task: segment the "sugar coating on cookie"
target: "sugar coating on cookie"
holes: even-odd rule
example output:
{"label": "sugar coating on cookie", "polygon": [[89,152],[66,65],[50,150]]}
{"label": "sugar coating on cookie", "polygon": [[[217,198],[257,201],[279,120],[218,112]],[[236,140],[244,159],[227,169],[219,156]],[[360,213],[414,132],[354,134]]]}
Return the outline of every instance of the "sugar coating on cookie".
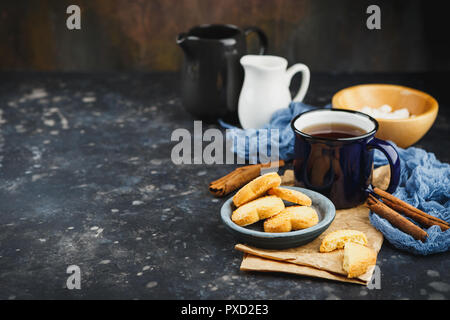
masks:
{"label": "sugar coating on cookie", "polygon": [[299,230],[308,228],[313,226],[317,224],[319,220],[318,214],[312,207],[302,206],[291,206],[286,208],[278,214],[272,217],[264,222],[264,231],[273,233],[288,232],[295,230]]}
{"label": "sugar coating on cookie", "polygon": [[310,198],[306,195],[303,193],[299,191],[286,188],[278,187],[274,187],[274,188],[269,189],[268,194],[277,196],[284,200],[301,205],[307,206],[311,206],[312,202]]}
{"label": "sugar coating on cookie", "polygon": [[252,201],[245,204],[238,208],[233,212],[231,217],[232,221],[241,226],[244,226],[252,224],[260,220],[269,218],[285,209],[284,202],[279,198],[275,196],[267,196]]}
{"label": "sugar coating on cookie", "polygon": [[236,207],[238,207],[259,197],[265,194],[268,190],[281,184],[281,177],[275,172],[271,172],[258,177],[251,181],[243,187],[237,192],[233,198],[233,202]]}
{"label": "sugar coating on cookie", "polygon": [[352,278],[357,277],[367,272],[368,267],[376,264],[376,253],[374,250],[363,245],[351,242],[346,242],[344,248],[343,268],[347,273],[348,278]]}

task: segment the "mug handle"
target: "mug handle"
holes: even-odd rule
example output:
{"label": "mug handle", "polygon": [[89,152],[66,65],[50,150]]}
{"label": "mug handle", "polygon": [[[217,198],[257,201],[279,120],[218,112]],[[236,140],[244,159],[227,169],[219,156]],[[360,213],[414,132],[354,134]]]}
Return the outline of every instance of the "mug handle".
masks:
{"label": "mug handle", "polygon": [[302,72],[302,82],[300,86],[299,90],[297,94],[293,99],[294,102],[302,102],[304,97],[306,94],[309,87],[310,79],[310,71],[308,67],[304,64],[300,63],[297,63],[288,68],[286,72],[287,76],[287,81],[289,85],[292,79],[292,78],[296,73],[301,72]]}
{"label": "mug handle", "polygon": [[400,169],[401,169],[399,156],[394,146],[390,143],[386,141],[378,139],[374,137],[370,142],[369,140],[367,147],[370,149],[377,149],[381,151],[386,157],[389,163],[390,169],[390,180],[389,185],[386,191],[391,194],[395,192],[395,191],[398,186],[400,178]]}
{"label": "mug handle", "polygon": [[260,28],[256,27],[248,27],[244,29],[244,33],[246,37],[247,36],[251,33],[255,32],[257,35],[259,39],[260,48],[259,51],[259,55],[263,55],[266,53],[268,45],[268,40],[266,35]]}

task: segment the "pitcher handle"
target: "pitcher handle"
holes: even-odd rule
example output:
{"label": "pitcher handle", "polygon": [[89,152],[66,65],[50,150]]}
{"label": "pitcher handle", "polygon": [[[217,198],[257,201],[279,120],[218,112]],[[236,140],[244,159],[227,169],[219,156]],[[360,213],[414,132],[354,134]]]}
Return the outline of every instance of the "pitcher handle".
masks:
{"label": "pitcher handle", "polygon": [[248,35],[251,33],[255,32],[257,35],[259,39],[260,48],[259,51],[259,55],[263,55],[266,53],[268,45],[268,40],[266,35],[260,28],[256,27],[248,27],[244,29],[244,33],[246,37]]}
{"label": "pitcher handle", "polygon": [[300,63],[297,63],[288,68],[286,72],[287,76],[287,81],[289,85],[292,79],[292,78],[296,73],[301,72],[302,72],[302,82],[299,89],[297,94],[296,95],[293,99],[294,102],[299,102],[303,101],[304,97],[306,94],[309,87],[310,79],[310,71],[308,67],[304,64]]}

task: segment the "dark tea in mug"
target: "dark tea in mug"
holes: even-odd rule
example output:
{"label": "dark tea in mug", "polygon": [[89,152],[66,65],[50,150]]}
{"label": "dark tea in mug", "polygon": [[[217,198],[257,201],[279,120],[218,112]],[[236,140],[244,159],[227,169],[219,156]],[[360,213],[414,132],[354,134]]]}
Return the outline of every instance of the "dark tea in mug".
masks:
{"label": "dark tea in mug", "polygon": [[359,127],[350,124],[340,123],[336,123],[330,122],[332,123],[324,123],[316,125],[312,125],[302,129],[303,132],[312,136],[316,137],[333,139],[357,137],[366,134],[367,132]]}

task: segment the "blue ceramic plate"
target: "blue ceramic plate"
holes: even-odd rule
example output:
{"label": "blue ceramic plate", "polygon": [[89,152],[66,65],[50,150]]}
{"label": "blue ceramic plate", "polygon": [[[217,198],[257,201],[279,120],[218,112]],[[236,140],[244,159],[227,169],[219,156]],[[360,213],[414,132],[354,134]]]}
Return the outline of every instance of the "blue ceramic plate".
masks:
{"label": "blue ceramic plate", "polygon": [[[281,249],[297,247],[303,245],[312,241],[327,229],[335,217],[335,208],[332,202],[324,196],[316,192],[310,190],[297,187],[282,186],[286,188],[300,191],[310,197],[312,201],[312,206],[317,212],[319,217],[319,221],[317,225],[306,229],[282,233],[268,233],[263,231],[263,221],[244,227],[235,224],[231,219],[232,212],[236,209],[231,198],[224,203],[221,209],[221,218],[227,228],[235,237],[239,241],[260,248],[277,249]],[[284,202],[288,205],[295,205],[288,202]]]}

